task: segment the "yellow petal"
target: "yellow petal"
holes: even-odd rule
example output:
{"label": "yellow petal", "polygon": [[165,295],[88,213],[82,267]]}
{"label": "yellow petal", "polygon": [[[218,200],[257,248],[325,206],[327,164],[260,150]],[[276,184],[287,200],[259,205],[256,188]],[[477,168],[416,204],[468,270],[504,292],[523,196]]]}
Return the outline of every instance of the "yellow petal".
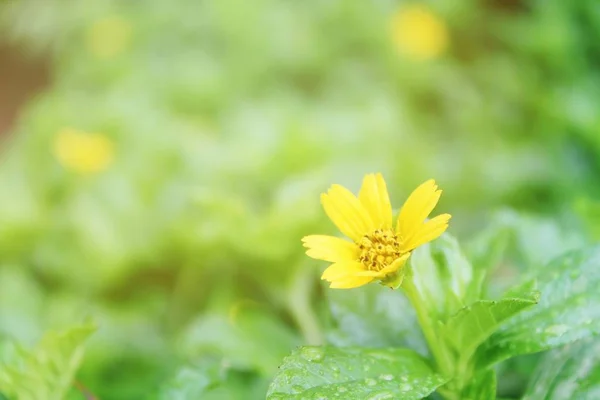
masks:
{"label": "yellow petal", "polygon": [[369,215],[360,202],[352,193],[345,188],[339,185],[332,185],[327,194],[322,194],[321,201],[326,213],[341,232],[356,242],[366,234],[374,230],[372,221]]}
{"label": "yellow petal", "polygon": [[405,253],[386,267],[379,271],[369,271],[365,270],[358,273],[359,276],[370,276],[376,278],[382,278],[394,272],[403,267],[406,263],[410,256],[410,253]]}
{"label": "yellow petal", "polygon": [[342,280],[338,280],[331,283],[330,288],[341,289],[349,289],[358,287],[369,283],[374,279],[371,277],[352,276]]}
{"label": "yellow petal", "polygon": [[338,262],[346,260],[356,260],[358,257],[358,247],[352,243],[337,237],[322,235],[309,235],[302,239],[303,244],[307,249],[306,254],[311,258],[333,262]]}
{"label": "yellow petal", "polygon": [[434,180],[432,179],[422,184],[414,190],[404,204],[399,214],[396,231],[404,242],[408,242],[420,229],[425,220],[438,203],[442,191],[438,190]]}
{"label": "yellow petal", "polygon": [[365,176],[359,195],[359,199],[369,215],[376,228],[390,229],[392,224],[392,210],[388,192],[385,181],[380,173],[375,174],[369,174]]}
{"label": "yellow petal", "polygon": [[321,279],[331,281],[343,279],[353,276],[355,276],[363,270],[362,265],[357,261],[345,261],[341,262],[338,262],[328,267],[322,274]]}
{"label": "yellow petal", "polygon": [[447,229],[449,220],[450,220],[451,216],[450,214],[442,214],[428,221],[411,237],[409,241],[402,243],[402,251],[410,251],[415,248],[424,244],[437,238]]}

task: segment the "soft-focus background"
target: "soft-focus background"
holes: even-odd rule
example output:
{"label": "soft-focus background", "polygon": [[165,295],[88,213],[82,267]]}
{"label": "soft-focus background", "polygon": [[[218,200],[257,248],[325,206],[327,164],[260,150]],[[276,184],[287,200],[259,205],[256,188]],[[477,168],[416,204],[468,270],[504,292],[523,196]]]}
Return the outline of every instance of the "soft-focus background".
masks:
{"label": "soft-focus background", "polygon": [[[44,331],[93,318],[101,327],[91,340],[78,380],[101,399],[192,398],[190,386],[214,385],[206,399],[260,399],[283,356],[296,345],[342,339],[331,331],[342,311],[335,309],[333,322],[327,296],[317,278],[324,265],[305,258],[299,239],[305,234],[335,232],[320,207],[318,195],[334,182],[357,190],[364,173],[381,171],[387,179],[394,205],[398,208],[411,189],[428,178],[435,178],[445,192],[438,210],[454,214],[450,232],[467,244],[479,233],[501,228],[511,230],[512,244],[498,273],[498,282],[509,282],[522,265],[542,263],[564,250],[600,236],[600,117],[600,4],[594,0],[472,0],[424,2],[343,0],[284,1],[268,0],[112,0],[7,0],[0,5],[0,339],[34,343]],[[514,371],[501,391],[518,393],[523,383]]]}

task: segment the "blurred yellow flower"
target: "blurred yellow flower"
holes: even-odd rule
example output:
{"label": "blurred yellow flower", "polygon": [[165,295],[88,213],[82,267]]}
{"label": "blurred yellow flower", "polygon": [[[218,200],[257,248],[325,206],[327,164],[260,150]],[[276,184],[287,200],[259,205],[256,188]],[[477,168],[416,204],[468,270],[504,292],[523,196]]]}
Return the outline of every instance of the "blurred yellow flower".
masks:
{"label": "blurred yellow flower", "polygon": [[111,139],[104,135],[95,133],[89,133],[70,128],[64,128],[56,134],[53,147],[55,158],[66,168],[81,174],[91,174],[100,172],[106,169],[112,163],[114,156],[114,145]]}
{"label": "blurred yellow flower", "polygon": [[395,228],[393,226],[392,210],[386,184],[381,174],[370,174],[365,176],[358,198],[345,188],[339,185],[333,185],[326,194],[322,194],[321,201],[327,215],[343,234],[350,238],[352,242],[336,237],[321,235],[312,235],[302,238],[308,256],[334,263],[322,273],[322,279],[329,281],[331,288],[354,288],[378,280],[396,287],[400,285],[403,277],[403,268],[413,249],[437,238],[446,230],[451,216],[446,213],[426,221],[428,216],[438,203],[442,191],[438,190],[434,180],[428,180],[413,191],[401,209]]}
{"label": "blurred yellow flower", "polygon": [[89,52],[97,58],[102,59],[108,59],[116,57],[128,48],[131,40],[132,32],[132,27],[129,21],[123,17],[115,16],[103,18],[93,23],[89,28],[87,34],[87,47]]}
{"label": "blurred yellow flower", "polygon": [[392,17],[391,22],[392,40],[398,52],[410,58],[417,60],[426,60],[434,58],[444,52],[448,45],[448,32],[444,21],[439,18],[426,8],[420,5],[410,5],[399,9]]}

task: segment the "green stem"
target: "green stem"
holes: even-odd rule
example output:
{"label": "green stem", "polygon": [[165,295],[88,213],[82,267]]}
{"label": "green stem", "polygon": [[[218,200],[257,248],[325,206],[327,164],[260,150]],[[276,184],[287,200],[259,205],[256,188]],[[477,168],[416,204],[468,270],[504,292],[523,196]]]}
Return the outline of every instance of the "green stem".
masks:
{"label": "green stem", "polygon": [[296,321],[300,329],[307,344],[314,345],[323,345],[324,339],[318,319],[314,313],[311,304],[311,299],[314,283],[314,275],[310,269],[299,268],[293,279],[289,292],[288,303],[289,310]]}
{"label": "green stem", "polygon": [[466,387],[473,376],[473,371],[472,356],[473,352],[470,352],[470,354],[461,354],[457,363],[457,371],[456,375],[458,379],[458,381],[456,385],[459,391],[461,391]]}
{"label": "green stem", "polygon": [[411,279],[406,279],[401,286],[416,312],[419,323],[432,354],[438,365],[439,370],[445,375],[452,377],[454,369],[452,360],[443,343],[441,343],[438,336],[435,331],[434,322],[425,306],[426,304]]}

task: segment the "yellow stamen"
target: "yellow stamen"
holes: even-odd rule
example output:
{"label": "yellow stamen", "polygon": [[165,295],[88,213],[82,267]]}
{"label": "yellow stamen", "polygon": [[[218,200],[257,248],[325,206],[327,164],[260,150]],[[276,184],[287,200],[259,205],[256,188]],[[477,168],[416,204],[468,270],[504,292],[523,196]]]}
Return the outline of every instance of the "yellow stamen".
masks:
{"label": "yellow stamen", "polygon": [[380,271],[389,265],[401,256],[399,237],[391,230],[377,230],[364,236],[357,244],[360,250],[359,260],[367,270],[376,271]]}

